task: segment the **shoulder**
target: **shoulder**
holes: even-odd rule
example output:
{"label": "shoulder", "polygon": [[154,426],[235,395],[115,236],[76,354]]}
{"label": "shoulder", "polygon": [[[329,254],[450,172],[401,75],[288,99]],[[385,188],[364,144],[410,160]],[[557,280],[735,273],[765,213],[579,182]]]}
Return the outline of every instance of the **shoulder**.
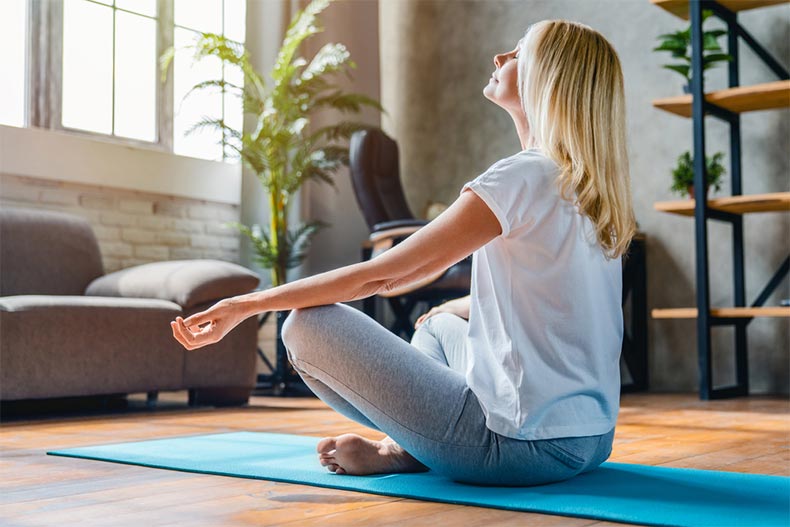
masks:
{"label": "shoulder", "polygon": [[483,174],[484,177],[501,177],[502,175],[517,174],[527,176],[550,175],[555,173],[557,169],[556,163],[537,149],[528,149],[499,160],[490,166]]}

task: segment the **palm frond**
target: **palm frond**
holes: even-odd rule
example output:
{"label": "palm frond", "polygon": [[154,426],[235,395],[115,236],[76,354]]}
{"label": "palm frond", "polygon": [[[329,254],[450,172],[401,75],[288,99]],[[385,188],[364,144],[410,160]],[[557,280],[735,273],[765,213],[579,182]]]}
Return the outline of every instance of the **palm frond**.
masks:
{"label": "palm frond", "polygon": [[305,258],[309,249],[313,236],[321,229],[329,226],[329,224],[322,221],[314,221],[303,224],[297,228],[289,231],[286,237],[287,240],[288,256],[286,260],[286,268],[292,268],[301,264]]}
{"label": "palm frond", "polygon": [[325,126],[318,129],[309,136],[309,140],[317,142],[318,140],[323,139],[330,141],[334,141],[340,139],[348,139],[354,132],[370,128],[370,124],[359,122],[344,121],[334,124]]}
{"label": "palm frond", "polygon": [[362,106],[369,106],[375,108],[380,111],[385,111],[380,103],[374,99],[363,94],[357,93],[344,93],[339,90],[337,90],[328,95],[315,99],[314,103],[314,107],[330,107],[338,110],[342,112],[359,112]]}
{"label": "palm frond", "polygon": [[204,128],[208,128],[221,130],[224,133],[236,133],[235,137],[239,137],[237,131],[225,124],[224,119],[214,118],[205,116],[188,128],[184,133],[185,137],[193,134]]}
{"label": "palm frond", "polygon": [[329,5],[330,0],[315,0],[302,10],[297,13],[287,30],[272,71],[272,77],[276,83],[282,83],[286,78],[286,72],[298,48],[304,40],[313,35],[323,31],[317,21],[317,15]]}
{"label": "palm frond", "polygon": [[220,91],[224,91],[228,88],[239,91],[240,94],[243,90],[243,87],[237,85],[222,79],[216,79],[214,80],[209,80],[198,83],[188,90],[182,98],[182,101],[186,99],[190,94],[198,90],[203,90],[211,88],[219,88]]}

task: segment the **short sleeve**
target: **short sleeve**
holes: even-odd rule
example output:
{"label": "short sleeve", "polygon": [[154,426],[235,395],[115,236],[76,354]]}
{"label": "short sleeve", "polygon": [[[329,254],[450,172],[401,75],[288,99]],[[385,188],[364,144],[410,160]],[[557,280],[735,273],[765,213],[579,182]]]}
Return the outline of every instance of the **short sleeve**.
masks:
{"label": "short sleeve", "polygon": [[501,236],[506,237],[514,230],[535,221],[530,206],[536,198],[535,180],[539,178],[542,168],[538,163],[532,163],[525,159],[515,160],[508,158],[493,165],[479,176],[463,185],[459,194],[470,188],[484,201],[498,219],[502,230]]}

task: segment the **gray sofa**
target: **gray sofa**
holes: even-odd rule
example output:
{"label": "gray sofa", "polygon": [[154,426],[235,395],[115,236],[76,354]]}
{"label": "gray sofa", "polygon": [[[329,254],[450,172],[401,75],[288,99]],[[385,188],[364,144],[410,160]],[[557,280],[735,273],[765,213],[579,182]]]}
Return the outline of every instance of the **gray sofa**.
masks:
{"label": "gray sofa", "polygon": [[216,260],[186,260],[149,263],[105,275],[99,247],[89,222],[71,214],[40,210],[6,208],[0,211],[0,400],[5,401],[147,392],[153,400],[159,391],[189,390],[190,404],[236,405],[246,403],[256,379],[257,317],[248,318],[218,343],[187,352],[173,337],[169,322],[179,315],[185,317],[209,307],[219,299],[253,291],[260,284],[257,275],[237,264]]}

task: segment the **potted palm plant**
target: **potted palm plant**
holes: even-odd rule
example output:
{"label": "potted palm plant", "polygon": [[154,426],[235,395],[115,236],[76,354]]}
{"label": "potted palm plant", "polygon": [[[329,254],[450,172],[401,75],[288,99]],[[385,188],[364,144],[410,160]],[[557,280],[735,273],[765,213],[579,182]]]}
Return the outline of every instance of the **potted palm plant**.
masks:
{"label": "potted palm plant", "polygon": [[[672,58],[682,60],[681,64],[669,64],[661,66],[682,75],[686,81],[683,87],[684,93],[690,93],[691,79],[691,26],[689,25],[686,29],[657,36],[662,42],[652,51],[665,51],[670,52]],[[718,42],[718,38],[728,33],[724,28],[707,31],[703,31],[703,72],[719,63],[733,60],[731,55],[724,53]],[[703,10],[702,15],[703,24],[706,19],[712,15],[712,10]]]}
{"label": "potted palm plant", "polygon": [[[253,171],[265,189],[269,202],[268,226],[227,223],[245,235],[253,245],[256,253],[255,262],[271,271],[272,288],[285,283],[287,269],[298,266],[306,257],[312,237],[328,224],[321,221],[310,221],[291,228],[288,224],[288,213],[291,199],[306,180],[315,179],[336,187],[331,175],[341,167],[348,164],[348,147],[342,142],[367,125],[358,122],[343,120],[315,129],[310,128],[311,115],[317,110],[329,108],[345,113],[357,113],[363,105],[384,111],[379,102],[363,94],[343,91],[333,81],[337,75],[343,73],[350,77],[350,69],[356,68],[346,47],[339,43],[326,43],[309,61],[299,54],[300,45],[310,37],[323,31],[317,17],[332,0],[315,0],[292,17],[268,81],[251,66],[248,49],[218,34],[202,33],[192,46],[195,62],[208,57],[218,57],[226,67],[237,68],[243,73],[244,85],[238,86],[221,79],[205,81],[193,86],[185,97],[198,90],[216,90],[237,95],[241,100],[244,112],[253,116],[256,124],[252,131],[236,130],[221,119],[205,117],[191,126],[187,133],[193,133],[204,128],[221,129],[224,144],[232,155],[238,156],[244,165]],[[277,361],[286,364],[287,360],[281,337],[281,328],[288,312],[277,312]],[[166,76],[176,50],[171,47],[161,58],[162,73]]]}

